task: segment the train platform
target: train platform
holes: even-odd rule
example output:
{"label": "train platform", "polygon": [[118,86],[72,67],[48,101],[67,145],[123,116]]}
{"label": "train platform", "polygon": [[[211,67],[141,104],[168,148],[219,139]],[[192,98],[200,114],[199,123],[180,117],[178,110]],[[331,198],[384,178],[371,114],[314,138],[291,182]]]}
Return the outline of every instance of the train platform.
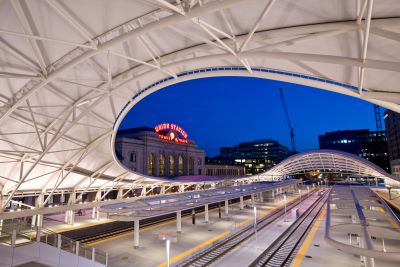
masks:
{"label": "train platform", "polygon": [[[176,220],[160,223],[140,230],[140,244],[138,249],[133,249],[133,232],[92,243],[90,245],[100,249],[106,251],[110,254],[109,261],[110,266],[119,266],[136,265],[144,267],[151,266],[166,266],[166,242],[159,239],[161,235],[168,235],[176,239],[177,242],[172,242],[170,250],[170,261],[171,265],[189,255],[226,236],[231,232],[247,223],[251,223],[254,218],[253,208],[249,206],[250,201],[245,201],[245,209],[240,210],[238,202],[229,206],[229,214],[227,215],[222,211],[222,219],[219,218],[218,209],[213,209],[209,211],[209,223],[205,223],[204,218],[204,213],[200,213],[196,214],[196,224],[192,224],[192,216],[182,217],[182,234],[176,234]],[[285,203],[282,197],[274,203],[266,203],[256,202],[258,217],[263,216]],[[299,196],[290,196],[287,201],[291,201]]]}
{"label": "train platform", "polygon": [[99,220],[95,219],[92,219],[91,215],[91,209],[87,209],[82,211],[82,215],[75,215],[75,221],[73,225],[71,225],[64,223],[64,213],[45,215],[43,221],[43,227],[50,230],[59,233],[88,227],[115,221],[111,219],[107,219],[105,215],[101,213]]}
{"label": "train platform", "polygon": [[[308,267],[333,266],[359,267],[361,260],[359,255],[352,254],[339,248],[336,248],[327,243],[325,238],[326,232],[326,209],[320,215],[297,253],[290,266],[293,267]],[[379,211],[381,215],[373,219],[367,219],[370,226],[379,225],[383,232],[388,229],[392,229],[400,234],[399,227],[387,213],[384,209],[380,209]],[[399,241],[397,238],[389,239],[389,238],[382,242],[381,238],[377,237],[372,238],[372,246],[375,250],[380,251],[394,252],[398,251]],[[350,244],[356,247],[360,246],[359,240],[355,237],[344,233],[335,232],[332,233],[332,237],[343,244]],[[375,266],[395,267],[398,266],[398,262],[391,260],[374,259]],[[339,216],[336,214],[331,217],[332,223],[336,225],[343,225],[348,223],[348,219],[343,214]]]}
{"label": "train platform", "polygon": [[325,242],[324,238],[325,232],[325,225],[326,213],[325,211],[320,214],[317,220],[307,237],[303,243],[291,264],[290,267],[309,267],[332,266],[360,267],[360,257],[358,256],[350,255],[339,250],[334,248]]}
{"label": "train platform", "polygon": [[395,190],[392,189],[389,196],[389,190],[387,189],[374,189],[375,192],[382,198],[398,211],[400,212],[400,190],[397,189]]}
{"label": "train platform", "polygon": [[[211,266],[215,267],[220,266],[248,266],[264,251],[295,221],[290,211],[289,211],[286,216],[281,216],[271,224],[257,232],[257,235],[250,238],[228,253],[211,265]],[[301,215],[319,198],[317,194],[315,194],[304,200],[298,205],[296,207]]]}

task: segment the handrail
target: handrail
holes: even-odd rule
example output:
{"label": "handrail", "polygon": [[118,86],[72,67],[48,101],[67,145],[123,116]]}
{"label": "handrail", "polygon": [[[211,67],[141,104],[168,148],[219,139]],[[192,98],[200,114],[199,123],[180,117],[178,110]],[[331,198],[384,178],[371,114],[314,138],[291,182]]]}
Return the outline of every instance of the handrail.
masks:
{"label": "handrail", "polygon": [[393,210],[379,194],[373,190],[372,191],[378,198],[385,207],[388,212],[389,210],[390,216],[391,214],[392,220],[393,218],[399,227],[400,225],[400,220],[396,215]]}
{"label": "handrail", "polygon": [[378,259],[400,261],[400,252],[390,252],[378,251],[373,249],[363,248],[357,247],[350,245],[337,241],[332,238],[330,233],[331,223],[331,211],[330,207],[331,197],[332,190],[329,194],[327,204],[326,222],[325,229],[325,236],[324,238],[327,243],[336,248],[346,253],[350,254],[354,254],[371,258],[376,258]]}
{"label": "handrail", "polygon": [[[21,246],[29,244],[36,241],[42,243],[52,246],[64,251],[72,253],[78,256],[80,256],[107,266],[108,258],[108,253],[98,249],[86,247],[80,244],[80,242],[46,228],[38,226],[33,227],[27,224],[20,222],[18,223],[6,224],[6,227],[2,227],[1,235],[3,238],[1,242],[12,247]],[[18,242],[16,241],[18,236]]]}

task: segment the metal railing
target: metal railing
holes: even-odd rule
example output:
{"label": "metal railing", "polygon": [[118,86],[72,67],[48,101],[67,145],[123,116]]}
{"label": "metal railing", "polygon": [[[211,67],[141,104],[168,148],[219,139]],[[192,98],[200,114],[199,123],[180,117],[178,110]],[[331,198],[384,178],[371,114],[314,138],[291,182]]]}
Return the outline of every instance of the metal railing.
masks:
{"label": "metal railing", "polygon": [[81,245],[79,241],[74,240],[45,228],[38,226],[33,227],[28,224],[22,222],[3,224],[0,231],[0,243],[14,248],[20,246],[30,244],[34,242],[38,242],[46,244],[50,246],[55,247],[62,251],[68,252],[73,254],[107,266],[108,262],[108,253],[97,249],[93,247],[88,247]]}

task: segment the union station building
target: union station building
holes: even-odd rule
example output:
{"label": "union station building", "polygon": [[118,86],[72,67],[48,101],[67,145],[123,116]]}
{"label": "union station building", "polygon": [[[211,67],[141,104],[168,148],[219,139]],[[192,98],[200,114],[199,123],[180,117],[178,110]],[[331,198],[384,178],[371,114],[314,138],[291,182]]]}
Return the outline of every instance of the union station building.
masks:
{"label": "union station building", "polygon": [[115,144],[115,148],[117,157],[124,166],[135,172],[151,176],[166,177],[170,177],[190,175],[205,175],[204,164],[205,154],[203,150],[199,149],[194,141],[188,139],[185,131],[177,125],[169,123],[160,124],[153,128],[143,127],[120,130],[119,129]]}

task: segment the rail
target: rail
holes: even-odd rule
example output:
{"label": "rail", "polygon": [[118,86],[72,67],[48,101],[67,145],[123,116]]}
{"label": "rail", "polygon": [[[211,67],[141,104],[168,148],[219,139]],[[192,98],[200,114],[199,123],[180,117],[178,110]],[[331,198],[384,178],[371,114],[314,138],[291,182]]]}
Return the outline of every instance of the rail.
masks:
{"label": "rail", "polygon": [[248,266],[252,267],[267,266],[271,267],[280,266],[288,266],[291,262],[296,252],[319,215],[323,208],[327,200],[327,191],[325,190],[319,199],[314,203],[287,229],[258,257]]}
{"label": "rail", "polygon": [[[258,231],[269,225],[284,214],[286,208],[282,207],[277,209],[263,217],[257,220],[256,227],[251,223],[242,228],[240,228],[230,234],[224,238],[217,241],[211,244],[200,251],[181,261],[175,264],[174,266],[205,266],[211,264],[224,255],[252,236]],[[295,207],[301,202],[299,198],[287,204],[287,210],[290,210]],[[302,202],[303,201],[315,193],[313,190],[306,198],[302,198]]]}
{"label": "rail", "polygon": [[398,251],[394,252],[388,252],[366,249],[368,248],[357,247],[340,242],[331,237],[331,207],[330,203],[331,199],[329,195],[328,199],[326,221],[325,230],[325,234],[324,238],[327,243],[336,248],[349,254],[358,255],[376,259],[399,261],[400,259],[400,254]]}

